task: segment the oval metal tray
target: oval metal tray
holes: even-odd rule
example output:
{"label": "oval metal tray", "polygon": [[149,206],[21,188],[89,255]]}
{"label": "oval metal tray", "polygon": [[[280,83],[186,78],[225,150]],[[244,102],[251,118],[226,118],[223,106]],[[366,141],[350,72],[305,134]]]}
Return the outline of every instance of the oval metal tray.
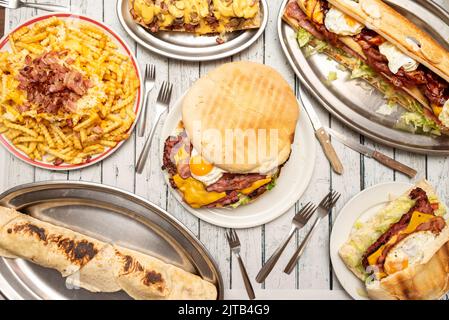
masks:
{"label": "oval metal tray", "polygon": [[223,44],[218,44],[216,40],[217,36],[198,36],[191,34],[176,32],[165,32],[151,33],[141,26],[135,23],[130,13],[128,0],[117,0],[117,13],[121,24],[127,33],[137,42],[144,47],[160,55],[175,59],[187,61],[208,61],[222,59],[236,54],[244,50],[250,46],[263,34],[268,22],[268,5],[266,0],[260,0],[262,13],[262,19],[260,28],[242,31],[238,31],[226,34],[226,42]]}
{"label": "oval metal tray", "polygon": [[[281,19],[288,0],[285,0],[281,5],[278,18],[278,32],[282,48],[289,62],[302,83],[326,109],[352,129],[382,144],[412,152],[419,153],[441,155],[449,155],[449,137],[444,136],[438,137],[415,134],[395,129],[396,124],[402,113],[402,108],[398,107],[398,112],[389,116],[384,116],[376,112],[385,102],[383,95],[376,90],[367,90],[365,86],[361,85],[361,80],[347,80],[346,72],[337,69],[335,61],[331,61],[323,54],[316,54],[307,58],[297,43],[294,30]],[[407,0],[386,0],[386,2],[426,31],[449,50],[449,14],[437,5],[430,1],[422,0],[415,1]],[[329,84],[328,75],[332,71],[336,71],[339,78]]]}
{"label": "oval metal tray", "polygon": [[[16,187],[0,195],[0,205],[13,208],[44,221],[69,228],[104,241],[110,242],[141,251],[152,255],[192,273],[197,274],[216,285],[219,299],[223,299],[223,284],[220,272],[215,262],[206,249],[192,233],[168,213],[155,205],[130,193],[112,187],[91,183],[64,181],[60,182],[43,182],[28,184]],[[66,287],[64,278],[56,271],[41,267],[21,259],[10,259],[0,258],[0,292],[8,299],[69,299],[73,300],[114,299],[131,299],[124,292],[110,293],[92,293],[82,289],[71,289]]]}

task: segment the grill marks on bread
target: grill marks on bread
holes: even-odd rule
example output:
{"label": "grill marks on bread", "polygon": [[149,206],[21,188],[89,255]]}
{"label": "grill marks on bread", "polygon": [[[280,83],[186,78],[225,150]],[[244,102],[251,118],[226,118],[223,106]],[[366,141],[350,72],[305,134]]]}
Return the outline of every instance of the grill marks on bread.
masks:
{"label": "grill marks on bread", "polygon": [[47,246],[51,243],[56,244],[57,248],[63,253],[69,261],[83,267],[88,262],[98,253],[98,249],[94,243],[84,240],[77,241],[61,235],[53,234],[49,232],[44,228],[39,227],[31,223],[21,223],[16,225],[15,225],[7,230],[7,234],[28,234],[33,236],[45,246]]}

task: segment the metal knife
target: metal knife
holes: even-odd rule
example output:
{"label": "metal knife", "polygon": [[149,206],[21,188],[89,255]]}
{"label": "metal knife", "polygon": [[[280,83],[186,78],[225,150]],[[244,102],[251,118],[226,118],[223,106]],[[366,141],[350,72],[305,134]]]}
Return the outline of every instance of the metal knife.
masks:
{"label": "metal knife", "polygon": [[403,173],[411,178],[415,178],[417,171],[412,168],[397,161],[384,154],[377,151],[367,146],[361,144],[353,140],[348,139],[346,136],[330,128],[325,128],[330,135],[335,138],[342,143],[353,150],[358,152],[370,158],[374,159],[380,163],[392,169]]}
{"label": "metal knife", "polygon": [[311,98],[306,90],[300,90],[300,99],[304,107],[314,128],[316,137],[320,143],[325,154],[333,169],[337,174],[341,175],[343,172],[343,166],[334,148],[331,143],[330,138],[313,107],[312,104]]}

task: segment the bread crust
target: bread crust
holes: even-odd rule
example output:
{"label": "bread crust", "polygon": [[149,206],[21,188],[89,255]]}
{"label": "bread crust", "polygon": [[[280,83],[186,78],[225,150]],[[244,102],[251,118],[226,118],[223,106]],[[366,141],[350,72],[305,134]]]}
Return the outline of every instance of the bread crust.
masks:
{"label": "bread crust", "polygon": [[[279,73],[272,68],[261,64],[250,62],[236,62],[222,65],[197,81],[191,88],[184,98],[182,105],[182,114],[184,126],[195,149],[202,154],[205,159],[227,172],[244,174],[249,173],[260,173],[265,174],[277,168],[288,160],[290,155],[299,113],[299,107],[295,96],[289,85]],[[260,145],[266,146],[266,152],[259,152]],[[277,139],[270,136],[271,132],[277,132]],[[248,137],[243,143],[242,137]]]}
{"label": "bread crust", "polygon": [[[449,52],[446,50],[428,34],[405,17],[400,14],[381,0],[360,0],[357,2],[350,0],[328,0],[328,2],[343,12],[349,15],[376,32],[395,45],[408,55],[433,71],[444,79],[449,82]],[[418,42],[420,46],[417,46]]]}

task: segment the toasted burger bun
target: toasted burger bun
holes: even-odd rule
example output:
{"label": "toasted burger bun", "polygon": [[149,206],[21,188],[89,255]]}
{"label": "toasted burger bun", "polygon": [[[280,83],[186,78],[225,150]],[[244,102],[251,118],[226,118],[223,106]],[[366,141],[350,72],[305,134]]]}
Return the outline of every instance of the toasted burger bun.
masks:
{"label": "toasted burger bun", "polygon": [[356,2],[352,0],[328,0],[329,3],[333,5],[341,11],[347,14],[378,33],[386,39],[395,45],[406,54],[419,62],[449,82],[449,52],[425,32],[385,3],[380,0],[360,0]]}
{"label": "toasted burger bun", "polygon": [[431,245],[425,248],[424,257],[421,263],[409,267],[384,278],[380,281],[376,281],[367,284],[366,288],[370,298],[381,300],[432,300],[441,298],[449,289],[449,227],[446,227],[435,239]]}
{"label": "toasted burger bun", "polygon": [[[267,173],[285,163],[289,157],[299,114],[299,107],[295,96],[289,85],[278,72],[270,67],[261,64],[250,62],[237,62],[222,65],[197,81],[188,92],[183,101],[182,108],[183,123],[195,149],[202,153],[205,159],[222,169],[231,173]],[[244,136],[252,136],[256,138],[256,143],[239,143]],[[221,142],[207,135],[210,128],[222,137]],[[234,133],[232,141],[226,148],[226,132]],[[266,150],[265,154],[258,154],[258,144],[265,144]],[[270,139],[270,130],[278,130],[278,139]],[[258,129],[265,129],[265,133],[261,134]]]}

